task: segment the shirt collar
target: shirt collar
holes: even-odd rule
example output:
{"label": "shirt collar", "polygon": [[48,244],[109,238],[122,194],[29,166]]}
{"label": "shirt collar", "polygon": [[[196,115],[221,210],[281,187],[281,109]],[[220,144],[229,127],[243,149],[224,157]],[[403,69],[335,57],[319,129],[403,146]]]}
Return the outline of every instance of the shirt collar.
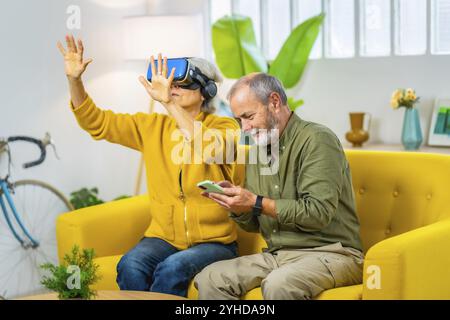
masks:
{"label": "shirt collar", "polygon": [[295,133],[297,127],[296,124],[301,119],[294,113],[296,112],[291,112],[291,114],[287,123],[279,139],[279,144],[283,146],[286,142],[291,140],[291,139]]}

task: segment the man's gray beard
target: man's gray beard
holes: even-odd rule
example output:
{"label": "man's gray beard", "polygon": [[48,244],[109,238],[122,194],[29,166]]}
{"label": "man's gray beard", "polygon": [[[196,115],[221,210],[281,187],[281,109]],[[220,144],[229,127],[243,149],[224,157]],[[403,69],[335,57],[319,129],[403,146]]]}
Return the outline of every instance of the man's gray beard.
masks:
{"label": "man's gray beard", "polygon": [[277,141],[271,141],[274,139],[274,135],[272,131],[273,130],[278,130],[278,121],[274,115],[269,111],[268,112],[268,117],[266,123],[266,127],[267,129],[258,129],[258,133],[259,131],[260,130],[266,130],[261,132],[258,136],[258,138],[253,138],[255,142],[256,145],[262,146],[266,146],[271,144],[278,143],[278,138]]}

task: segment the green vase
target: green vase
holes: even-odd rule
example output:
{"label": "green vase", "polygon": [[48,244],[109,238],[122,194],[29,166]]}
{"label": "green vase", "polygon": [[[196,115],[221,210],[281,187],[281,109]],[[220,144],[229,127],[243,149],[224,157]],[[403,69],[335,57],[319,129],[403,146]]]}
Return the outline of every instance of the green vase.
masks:
{"label": "green vase", "polygon": [[406,151],[407,150],[415,150],[419,149],[420,145],[422,144],[423,140],[418,110],[414,107],[410,108],[406,108],[404,116],[403,126],[402,133],[402,143]]}

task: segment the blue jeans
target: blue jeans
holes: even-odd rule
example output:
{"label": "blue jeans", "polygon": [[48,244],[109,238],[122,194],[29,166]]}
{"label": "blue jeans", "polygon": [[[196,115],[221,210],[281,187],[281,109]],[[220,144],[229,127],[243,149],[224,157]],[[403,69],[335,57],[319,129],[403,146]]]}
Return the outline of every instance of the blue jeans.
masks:
{"label": "blue jeans", "polygon": [[219,243],[204,243],[196,245],[185,250],[179,250],[170,244],[163,240],[158,238],[143,238],[135,247],[123,256],[117,266],[117,282],[121,290],[150,291],[177,295],[186,297],[189,284],[191,279],[205,267],[214,262],[234,258],[237,256],[237,246],[235,242],[227,245]]}

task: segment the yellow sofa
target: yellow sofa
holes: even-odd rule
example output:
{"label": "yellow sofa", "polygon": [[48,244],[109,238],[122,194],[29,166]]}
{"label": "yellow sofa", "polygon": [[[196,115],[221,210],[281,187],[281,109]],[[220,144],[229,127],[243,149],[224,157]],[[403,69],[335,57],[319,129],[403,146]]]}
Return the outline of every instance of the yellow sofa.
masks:
{"label": "yellow sofa", "polygon": [[[357,209],[361,225],[361,235],[366,254],[364,269],[363,285],[336,288],[322,292],[316,299],[450,299],[450,156],[412,152],[353,151],[345,151],[351,167]],[[103,278],[97,285],[95,289],[118,290],[116,283],[116,266],[121,256],[135,245],[142,237],[150,221],[148,197],[144,195],[62,214],[57,221],[57,234],[58,252],[60,259],[75,243],[85,248],[94,248],[98,257],[96,260]],[[266,245],[258,234],[252,234],[239,230],[239,249],[241,255],[257,253]],[[242,298],[249,299],[262,299],[260,288],[256,288]],[[188,298],[197,298],[197,292],[191,282]]]}

